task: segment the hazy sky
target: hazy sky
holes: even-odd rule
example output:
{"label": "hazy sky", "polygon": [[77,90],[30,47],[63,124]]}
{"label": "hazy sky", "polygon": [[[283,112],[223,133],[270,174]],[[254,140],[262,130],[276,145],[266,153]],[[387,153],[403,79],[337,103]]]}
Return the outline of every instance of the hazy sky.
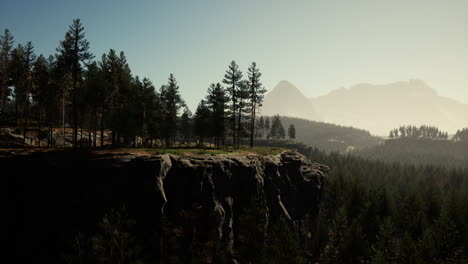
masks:
{"label": "hazy sky", "polygon": [[150,78],[157,87],[166,82],[169,73],[174,73],[179,83],[182,95],[192,109],[205,94],[207,88],[211,82],[221,81],[228,64],[232,59],[236,60],[244,72],[252,61],[256,61],[263,74],[263,82],[268,90],[281,80],[288,80],[297,86],[309,97],[323,95],[334,89],[364,82],[379,84],[415,78],[424,80],[441,94],[468,103],[468,0],[462,0],[364,0],[333,0],[275,1],[245,0],[129,1],[105,0],[83,1],[50,0],[44,1],[0,0],[0,29],[9,28],[18,42],[34,41],[36,53],[52,54],[74,18],[81,18],[93,53],[98,57],[110,48],[124,51],[134,74]]}

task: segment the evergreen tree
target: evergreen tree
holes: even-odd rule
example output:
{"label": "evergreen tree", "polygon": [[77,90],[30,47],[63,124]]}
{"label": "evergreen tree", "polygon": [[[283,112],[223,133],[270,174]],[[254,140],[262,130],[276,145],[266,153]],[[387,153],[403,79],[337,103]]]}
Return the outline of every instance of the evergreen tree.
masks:
{"label": "evergreen tree", "polygon": [[278,138],[283,139],[285,138],[286,134],[285,130],[281,123],[279,123],[278,132]]}
{"label": "evergreen tree", "polygon": [[34,48],[31,41],[28,41],[25,46],[24,53],[25,58],[24,59],[24,83],[24,88],[22,96],[24,96],[22,109],[23,115],[23,139],[26,140],[26,132],[28,127],[29,117],[29,113],[30,99],[32,91],[33,79],[32,73],[33,69],[33,64],[37,57],[34,54]]}
{"label": "evergreen tree", "polygon": [[92,144],[95,148],[97,145],[97,132],[99,127],[101,127],[101,140],[100,145],[103,146],[103,122],[104,112],[106,108],[106,97],[108,94],[106,88],[105,76],[104,72],[98,63],[94,62],[89,64],[85,75],[85,91],[86,89],[85,101],[89,104],[91,111],[91,120],[93,135]]}
{"label": "evergreen tree", "polygon": [[173,74],[170,74],[167,85],[162,87],[160,92],[162,107],[161,105],[163,118],[162,131],[163,137],[165,138],[166,146],[168,147],[172,147],[177,130],[177,120],[181,107],[185,106],[185,104],[179,93],[179,87]]}
{"label": "evergreen tree", "polygon": [[44,113],[46,111],[48,102],[48,93],[50,89],[50,70],[48,67],[48,63],[44,56],[41,54],[37,59],[34,64],[33,79],[33,83],[32,98],[36,103],[38,119],[39,135],[39,148],[40,146],[40,135],[41,135],[40,131]]}
{"label": "evergreen tree", "polygon": [[140,259],[140,248],[136,243],[136,238],[133,231],[136,224],[135,220],[131,219],[128,214],[126,207],[124,207],[117,209],[113,209],[104,216],[99,226],[101,231],[96,235],[92,237],[92,247],[95,255],[99,262],[104,263],[114,263],[118,264],[127,263],[137,263]]}
{"label": "evergreen tree", "polygon": [[262,138],[264,137],[265,123],[263,116],[260,116],[259,120],[259,124],[258,128],[260,132],[259,137]]}
{"label": "evergreen tree", "polygon": [[192,114],[188,107],[185,107],[183,112],[181,116],[180,130],[183,140],[183,141],[187,143],[191,137],[192,133],[192,125],[191,120]]}
{"label": "evergreen tree", "polygon": [[12,51],[11,70],[12,77],[12,81],[14,88],[15,112],[17,126],[18,125],[19,113],[23,109],[19,108],[25,105],[24,101],[26,97],[26,79],[27,71],[25,57],[26,53],[24,47],[19,43],[16,48]]}
{"label": "evergreen tree", "polygon": [[78,122],[78,104],[77,100],[78,96],[78,89],[82,71],[82,63],[85,64],[94,57],[89,51],[89,42],[85,39],[84,28],[79,19],[74,19],[73,22],[65,36],[65,40],[61,41],[58,50],[65,59],[66,68],[70,71],[72,79],[72,100],[73,122],[73,147],[76,148],[77,144]]}
{"label": "evergreen tree", "polygon": [[243,76],[236,62],[232,61],[229,66],[224,76],[223,83],[227,85],[226,89],[230,99],[229,118],[231,123],[232,143],[235,147],[237,142],[236,139],[236,132],[238,131],[236,123],[237,123],[238,102],[239,95],[238,95],[240,88],[240,84]]}
{"label": "evergreen tree", "polygon": [[0,36],[0,84],[1,96],[0,100],[1,106],[1,113],[4,113],[6,110],[6,106],[8,101],[8,97],[10,94],[9,83],[10,85],[11,59],[11,54],[13,46],[13,37],[9,30],[5,28],[3,35]]}
{"label": "evergreen tree", "polygon": [[265,120],[265,124],[264,129],[266,133],[265,137],[268,139],[271,137],[270,132],[270,120],[268,116],[266,116]]}
{"label": "evergreen tree", "polygon": [[278,140],[279,139],[284,139],[286,135],[286,132],[284,128],[280,119],[279,115],[275,115],[272,119],[272,123],[270,129],[269,136],[274,139]]}
{"label": "evergreen tree", "polygon": [[292,140],[296,138],[296,130],[294,125],[292,124],[291,123],[288,129],[288,133],[287,131],[289,139]]}
{"label": "evergreen tree", "polygon": [[254,61],[248,69],[248,83],[249,87],[250,107],[250,147],[253,147],[253,143],[255,132],[255,122],[257,113],[259,109],[262,105],[263,100],[266,89],[264,89],[260,81],[261,74]]}
{"label": "evergreen tree", "polygon": [[199,138],[199,146],[203,146],[204,139],[209,136],[211,113],[210,109],[205,100],[201,100],[197,108],[194,118],[194,134],[198,136]]}
{"label": "evergreen tree", "polygon": [[220,146],[221,140],[224,145],[224,139],[226,131],[225,124],[226,109],[227,103],[229,99],[226,95],[224,88],[222,87],[220,83],[215,84],[211,84],[208,90],[208,94],[206,98],[206,102],[211,109],[212,115],[211,122],[210,126],[212,130],[212,134],[215,138],[215,142],[216,148]]}
{"label": "evergreen tree", "polygon": [[248,101],[249,99],[249,85],[247,79],[240,82],[237,100],[238,100],[238,111],[236,115],[237,121],[237,147],[239,148],[241,144],[242,138],[247,136],[247,132],[248,126],[252,117],[250,115],[250,106]]}

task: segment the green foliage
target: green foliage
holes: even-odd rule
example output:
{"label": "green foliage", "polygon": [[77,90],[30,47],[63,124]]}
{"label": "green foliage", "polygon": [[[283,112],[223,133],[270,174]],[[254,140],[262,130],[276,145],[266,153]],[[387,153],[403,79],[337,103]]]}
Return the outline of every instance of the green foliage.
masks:
{"label": "green foliage", "polygon": [[326,154],[314,148],[309,156],[315,161],[330,166],[329,179],[321,206],[319,232],[318,240],[316,252],[321,252],[321,262],[334,263],[461,263],[467,259],[466,243],[467,235],[466,222],[468,218],[466,212],[468,197],[468,171],[459,169],[447,169],[442,167],[403,165],[397,163],[389,164],[379,161],[372,161],[354,156],[335,153]]}
{"label": "green foliage", "polygon": [[269,136],[267,136],[277,140],[280,139],[284,139],[285,135],[285,130],[283,126],[279,115],[275,115],[274,117],[273,115],[271,126],[269,132]]}
{"label": "green foliage", "polygon": [[385,161],[389,163],[395,162],[399,162],[408,164],[442,166],[449,168],[458,167],[468,168],[468,143],[460,141],[422,139],[418,139],[405,137],[405,138],[394,139],[386,140],[384,144],[382,144],[354,151],[351,153],[367,158]]}
{"label": "green foliage", "polygon": [[10,97],[11,92],[9,87],[10,83],[11,61],[11,53],[13,46],[13,37],[9,30],[5,29],[3,33],[0,37],[0,88],[1,96],[0,100],[1,108],[1,114],[5,113],[8,100],[9,95]]}
{"label": "green foliage", "polygon": [[303,264],[308,263],[302,246],[298,237],[297,232],[285,218],[281,217],[269,224],[268,231],[268,235],[266,239],[266,244],[261,252],[259,261],[251,263],[272,264],[279,264],[286,263]]}
{"label": "green foliage", "polygon": [[288,136],[290,139],[291,140],[295,139],[296,137],[296,130],[294,125],[292,124],[291,123],[288,129]]}
{"label": "green foliage", "polygon": [[389,136],[391,138],[406,138],[425,139],[429,139],[434,140],[439,139],[448,140],[448,133],[440,131],[437,127],[431,126],[422,125],[419,127],[407,125],[408,126],[402,126],[398,128],[391,130]]}
{"label": "green foliage", "polygon": [[238,138],[236,135],[238,128],[237,120],[238,120],[237,116],[239,100],[238,101],[241,83],[243,75],[234,59],[229,65],[225,75],[224,76],[223,83],[227,85],[226,89],[227,93],[230,98],[230,102],[228,114],[229,118],[230,125],[230,129],[233,140],[232,144],[236,145]]}
{"label": "green foliage", "polygon": [[250,147],[253,147],[253,142],[255,135],[255,125],[256,117],[260,107],[262,106],[263,99],[266,92],[266,90],[260,81],[261,74],[255,62],[252,63],[248,70],[248,84],[249,102],[248,107],[250,111],[249,115],[250,123],[249,133],[250,135]]}
{"label": "green foliage", "polygon": [[94,254],[100,263],[140,263],[140,249],[136,244],[135,237],[133,233],[133,229],[136,222],[129,217],[126,207],[123,207],[118,209],[111,209],[111,211],[104,216],[100,225],[100,232],[92,237],[92,245]]}
{"label": "green foliage", "polygon": [[468,128],[464,128],[460,130],[457,130],[456,134],[454,135],[453,140],[457,142],[463,142],[467,143],[468,141]]}

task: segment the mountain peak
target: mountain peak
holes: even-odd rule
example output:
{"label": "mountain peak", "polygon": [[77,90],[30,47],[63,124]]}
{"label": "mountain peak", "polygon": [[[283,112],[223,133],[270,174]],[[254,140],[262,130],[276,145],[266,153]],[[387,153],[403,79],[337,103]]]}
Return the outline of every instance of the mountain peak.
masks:
{"label": "mountain peak", "polygon": [[281,80],[272,90],[271,93],[289,93],[287,94],[298,96],[305,97],[301,91],[294,85],[290,82],[285,80]]}
{"label": "mountain peak", "polygon": [[278,114],[287,116],[312,119],[313,120],[321,120],[321,118],[316,112],[313,106],[311,101],[295,86],[291,82],[284,80],[282,80],[265,96],[262,109],[262,114],[267,115],[271,115]]}

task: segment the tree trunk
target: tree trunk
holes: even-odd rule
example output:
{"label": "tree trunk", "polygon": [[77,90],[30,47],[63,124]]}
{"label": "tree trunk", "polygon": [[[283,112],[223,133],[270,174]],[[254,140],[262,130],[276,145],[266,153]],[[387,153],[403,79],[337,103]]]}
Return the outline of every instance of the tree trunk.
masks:
{"label": "tree trunk", "polygon": [[77,80],[77,72],[76,74],[77,69],[77,65],[75,63],[73,71],[73,103],[72,101],[73,107],[72,105],[73,111],[73,147],[76,151],[77,145],[78,126],[77,113],[77,104],[76,100],[77,94],[77,89],[76,84]]}
{"label": "tree trunk", "polygon": [[253,145],[254,138],[255,126],[255,121],[256,109],[256,105],[254,102],[252,105],[252,106],[251,124],[250,131],[250,146],[252,149]]}
{"label": "tree trunk", "polygon": [[64,123],[65,119],[65,89],[64,89],[62,101],[62,121],[63,137],[63,147],[65,147],[65,121]]}
{"label": "tree trunk", "polygon": [[101,113],[101,117],[100,124],[101,134],[100,143],[101,149],[104,145],[104,133],[103,118],[103,113]]}
{"label": "tree trunk", "polygon": [[241,142],[240,142],[242,137],[241,133],[242,125],[241,127],[242,115],[242,110],[239,106],[238,122],[237,133],[237,148],[240,148]]}
{"label": "tree trunk", "polygon": [[41,141],[40,143],[41,139],[40,137],[41,135],[41,114],[40,107],[38,107],[39,116],[38,121],[38,137],[37,135],[38,141],[38,146],[40,149],[41,145]]}

